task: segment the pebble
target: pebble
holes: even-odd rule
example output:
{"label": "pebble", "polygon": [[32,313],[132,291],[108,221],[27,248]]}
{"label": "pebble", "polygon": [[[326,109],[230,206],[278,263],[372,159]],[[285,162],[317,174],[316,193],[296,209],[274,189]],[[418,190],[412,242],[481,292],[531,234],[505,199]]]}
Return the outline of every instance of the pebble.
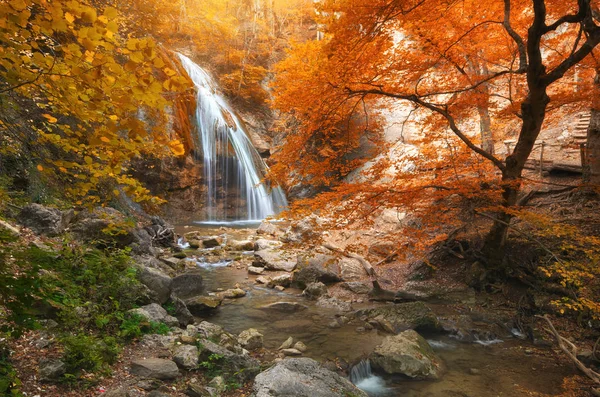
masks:
{"label": "pebble", "polygon": [[480,374],[480,370],[479,370],[475,368],[470,368],[469,370],[469,374],[474,375],[478,375]]}

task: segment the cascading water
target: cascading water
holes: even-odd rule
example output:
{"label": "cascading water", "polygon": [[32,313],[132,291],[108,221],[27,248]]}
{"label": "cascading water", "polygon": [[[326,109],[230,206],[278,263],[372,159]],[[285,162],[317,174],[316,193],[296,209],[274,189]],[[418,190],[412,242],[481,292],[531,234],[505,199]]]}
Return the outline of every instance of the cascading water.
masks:
{"label": "cascading water", "polygon": [[353,384],[360,389],[366,392],[369,396],[374,397],[387,396],[389,391],[385,384],[385,382],[381,377],[377,376],[372,373],[371,365],[369,360],[363,360],[351,368],[350,375],[350,379]]}
{"label": "cascading water", "polygon": [[[222,96],[217,92],[215,83],[206,71],[182,54],[178,54],[182,65],[196,86],[197,92],[197,102],[196,119],[199,141],[202,151],[205,179],[207,186],[206,206],[207,210],[206,218],[207,222],[230,221],[259,221],[279,212],[287,206],[287,201],[281,187],[270,188],[264,181],[268,168],[252,144],[238,118]],[[231,202],[232,192],[235,192],[236,202]]]}

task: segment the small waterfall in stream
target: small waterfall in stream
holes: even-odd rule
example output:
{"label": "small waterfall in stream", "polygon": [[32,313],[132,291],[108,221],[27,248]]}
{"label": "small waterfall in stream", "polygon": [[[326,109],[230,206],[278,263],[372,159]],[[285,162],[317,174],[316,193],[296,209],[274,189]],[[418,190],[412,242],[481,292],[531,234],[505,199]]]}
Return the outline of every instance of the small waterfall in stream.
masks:
{"label": "small waterfall in stream", "polygon": [[207,210],[206,219],[209,223],[224,221],[259,221],[267,217],[278,213],[287,206],[287,200],[281,188],[268,186],[264,179],[268,168],[250,141],[240,121],[223,97],[218,93],[216,84],[206,71],[182,54],[178,54],[181,62],[197,89],[197,100],[196,119],[198,134],[198,144],[202,149],[204,175],[207,186],[206,206]]}
{"label": "small waterfall in stream", "polygon": [[373,374],[372,371],[369,359],[361,361],[353,367],[350,372],[350,380],[356,387],[364,391],[372,397],[378,397],[387,395],[389,391],[385,384],[385,381],[380,377]]}

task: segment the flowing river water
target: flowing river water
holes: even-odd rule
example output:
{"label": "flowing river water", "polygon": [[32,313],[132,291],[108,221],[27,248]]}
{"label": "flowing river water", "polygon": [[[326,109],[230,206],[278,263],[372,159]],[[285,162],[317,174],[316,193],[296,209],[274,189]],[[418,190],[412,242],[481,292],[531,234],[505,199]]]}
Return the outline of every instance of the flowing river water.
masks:
{"label": "flowing river water", "polygon": [[[355,375],[353,381],[372,396],[437,397],[538,396],[559,394],[563,377],[573,374],[573,370],[557,360],[556,353],[547,348],[539,348],[508,333],[499,338],[468,343],[444,334],[423,335],[446,365],[447,371],[440,381],[418,381],[401,378],[379,377],[369,374],[370,368],[365,367],[365,362],[354,368]],[[301,341],[309,348],[304,355],[322,362],[332,362],[349,370],[366,358],[387,335],[375,329],[369,330],[358,329],[356,322],[334,328],[330,326],[333,320],[344,314],[333,310],[315,306],[313,301],[309,301],[300,295],[301,290],[287,289],[282,292],[256,284],[253,276],[249,276],[244,267],[228,266],[231,262],[224,260],[211,264],[199,260],[199,267],[203,270],[206,287],[210,291],[233,288],[238,283],[248,292],[245,298],[234,300],[225,300],[215,314],[203,319],[220,325],[235,335],[248,328],[255,328],[264,334],[264,347],[274,351],[291,335],[295,341]],[[296,313],[265,311],[258,308],[267,304],[281,301],[301,303],[309,308]],[[435,314],[446,314],[454,309],[440,302],[432,305]],[[375,306],[373,302],[353,303],[353,310]]]}

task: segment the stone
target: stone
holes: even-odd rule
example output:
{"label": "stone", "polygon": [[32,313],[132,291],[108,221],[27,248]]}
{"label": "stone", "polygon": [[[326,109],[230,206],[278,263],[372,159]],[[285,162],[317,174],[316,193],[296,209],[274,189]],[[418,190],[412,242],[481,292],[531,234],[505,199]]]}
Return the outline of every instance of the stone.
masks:
{"label": "stone", "polygon": [[185,303],[189,310],[192,314],[201,315],[216,310],[220,306],[222,302],[222,298],[215,296],[199,296],[186,300]]}
{"label": "stone", "polygon": [[282,345],[277,349],[280,350],[291,348],[294,342],[294,341],[293,337],[290,336],[287,340],[282,343]]}
{"label": "stone", "polygon": [[302,352],[294,348],[290,348],[286,349],[282,349],[281,352],[286,356],[298,356],[302,355]]}
{"label": "stone", "polygon": [[266,221],[262,221],[256,232],[257,234],[262,235],[273,235],[273,236],[281,232],[280,231],[275,225],[274,225],[270,222]]}
{"label": "stone", "polygon": [[254,251],[260,251],[268,249],[278,248],[282,246],[283,245],[280,241],[270,240],[266,240],[268,239],[260,238],[262,239],[257,239],[254,243]]}
{"label": "stone", "polygon": [[66,365],[63,361],[55,359],[41,359],[38,370],[38,377],[40,381],[45,382],[55,382],[59,380],[61,376],[66,373]]}
{"label": "stone", "polygon": [[178,321],[180,326],[184,327],[188,325],[193,324],[195,320],[193,316],[183,301],[173,294],[172,293],[169,299],[174,310],[173,313],[175,317],[176,317]]}
{"label": "stone", "polygon": [[240,333],[237,340],[240,345],[246,349],[250,351],[259,349],[263,347],[263,335],[257,330],[253,328],[245,330]]}
{"label": "stone", "polygon": [[219,394],[226,390],[226,386],[225,381],[223,377],[221,376],[217,376],[215,377],[209,381],[208,386],[208,387],[212,388]]}
{"label": "stone", "polygon": [[327,296],[328,292],[327,288],[325,284],[321,282],[314,282],[307,285],[302,294],[302,295],[311,300],[315,300],[324,295]]}
{"label": "stone", "polygon": [[187,385],[187,389],[185,390],[185,394],[189,397],[213,397],[213,396],[210,389],[205,386],[199,384],[193,383],[191,383]]}
{"label": "stone", "polygon": [[361,282],[357,282],[355,281],[353,282],[345,282],[341,284],[341,287],[357,294],[367,294],[370,292],[371,288],[367,285]]}
{"label": "stone", "polygon": [[246,296],[247,292],[240,288],[235,288],[233,289],[229,289],[225,291],[218,293],[217,295],[223,298],[230,299],[235,299],[240,298]]}
{"label": "stone", "polygon": [[370,356],[371,363],[373,367],[391,375],[404,375],[414,379],[428,379],[435,380],[440,379],[445,369],[443,363],[423,337],[413,330],[408,330],[396,335],[386,337],[380,345],[376,347],[374,351]]}
{"label": "stone", "polygon": [[184,300],[196,296],[201,295],[205,290],[203,282],[203,278],[202,274],[200,270],[193,270],[182,274],[174,278],[173,279],[171,288],[173,293],[178,297]]}
{"label": "stone", "polygon": [[130,397],[131,395],[126,388],[122,387],[120,387],[115,389],[109,390],[102,394],[103,397]]}
{"label": "stone", "polygon": [[292,313],[308,309],[308,307],[304,305],[294,302],[286,302],[280,301],[282,302],[276,302],[269,304],[264,305],[259,307],[259,309],[264,310],[275,311],[287,313]]}
{"label": "stone", "polygon": [[253,266],[258,267],[263,267],[268,270],[284,271],[291,272],[296,268],[296,258],[291,253],[287,253],[280,250],[270,249],[254,252],[254,257]]}
{"label": "stone", "polygon": [[307,347],[303,342],[299,341],[294,344],[293,348],[303,353],[307,351],[308,348]]}
{"label": "stone", "polygon": [[268,277],[260,276],[256,278],[255,282],[259,284],[261,284],[268,285],[271,279]]}
{"label": "stone", "polygon": [[171,293],[172,278],[159,269],[147,267],[142,267],[138,273],[137,273],[139,281],[148,288],[156,300],[161,304],[167,302]]}
{"label": "stone", "polygon": [[390,332],[395,334],[405,330],[411,329],[428,332],[433,331],[440,331],[442,327],[437,317],[429,307],[424,302],[408,302],[406,303],[401,303],[374,308],[360,310],[354,313],[355,317],[360,318],[366,318],[366,321],[376,326],[384,320],[390,324]]}
{"label": "stone", "polygon": [[262,267],[248,266],[248,273],[254,275],[260,275],[264,273],[265,269],[266,268]]}
{"label": "stone", "polygon": [[260,370],[260,365],[259,361],[249,355],[247,351],[239,348],[239,352],[234,352],[207,339],[201,340],[200,357],[201,362],[210,360],[209,356],[214,355],[221,357],[219,361],[219,366],[224,373],[229,373],[240,381],[244,382],[253,378]]}
{"label": "stone", "polygon": [[160,348],[173,349],[177,342],[177,336],[173,335],[146,334],[142,336],[141,342],[144,346],[152,348],[156,347]]}
{"label": "stone", "polygon": [[204,248],[213,248],[221,246],[223,240],[219,237],[210,237],[202,240],[202,244]]}
{"label": "stone", "polygon": [[154,390],[147,394],[147,397],[170,397],[170,394],[167,394],[161,391],[157,390]]}
{"label": "stone", "polygon": [[479,375],[481,373],[480,370],[479,370],[475,368],[470,368],[469,370],[469,374],[474,375]]}
{"label": "stone", "polygon": [[334,372],[326,369],[317,362],[308,358],[290,358],[281,361],[267,370],[257,375],[253,387],[254,397],[261,397],[358,397],[369,397],[366,393],[354,386],[350,381]]}
{"label": "stone", "polygon": [[132,362],[130,370],[131,374],[140,377],[157,379],[162,380],[169,380],[176,379],[180,374],[179,370],[175,362],[170,360],[155,358],[151,358],[149,359],[139,359]]}
{"label": "stone", "polygon": [[357,260],[352,258],[341,258],[338,263],[340,270],[340,276],[342,280],[346,281],[357,280],[361,278],[366,275],[363,265]]}
{"label": "stone", "polygon": [[293,276],[293,283],[301,288],[306,288],[307,285],[314,282],[322,282],[326,284],[342,281],[340,275],[340,269],[338,265],[338,259],[334,256],[317,253],[317,254],[300,255],[297,260],[297,270]]}
{"label": "stone", "polygon": [[316,301],[316,306],[346,312],[352,310],[352,305],[348,302],[342,301],[338,299],[333,297],[322,296]]}
{"label": "stone", "polygon": [[289,287],[291,284],[291,275],[287,274],[283,274],[283,275],[276,276],[271,278],[271,279],[267,285],[268,287],[273,288],[276,286]]}
{"label": "stone", "polygon": [[213,339],[218,339],[226,332],[221,326],[205,321],[203,321],[195,327],[198,335],[203,338],[208,339],[215,340]]}
{"label": "stone", "polygon": [[276,286],[275,285],[274,289],[280,292],[283,292],[286,288],[280,285]]}
{"label": "stone", "polygon": [[308,240],[309,239],[319,237],[318,228],[317,226],[323,222],[317,217],[312,216],[298,221],[293,222],[288,228],[285,232],[282,241],[296,243]]}
{"label": "stone", "polygon": [[129,313],[138,315],[142,317],[148,321],[159,323],[161,322],[168,323],[167,325],[172,325],[177,326],[179,323],[176,318],[173,325],[173,317],[169,316],[166,310],[161,306],[153,302],[152,304],[129,310]]}
{"label": "stone", "polygon": [[50,236],[56,236],[62,233],[65,229],[65,225],[63,221],[63,214],[60,210],[33,203],[34,204],[29,204],[23,208],[18,216],[19,222],[24,226],[30,229],[35,233]]}
{"label": "stone", "polygon": [[254,249],[254,242],[247,240],[240,241],[234,240],[229,240],[227,244],[228,248],[234,251],[253,251]]}
{"label": "stone", "polygon": [[179,367],[184,369],[189,370],[195,369],[198,365],[199,360],[198,359],[199,355],[199,351],[197,347],[192,345],[180,345],[175,348],[173,355],[173,360]]}

